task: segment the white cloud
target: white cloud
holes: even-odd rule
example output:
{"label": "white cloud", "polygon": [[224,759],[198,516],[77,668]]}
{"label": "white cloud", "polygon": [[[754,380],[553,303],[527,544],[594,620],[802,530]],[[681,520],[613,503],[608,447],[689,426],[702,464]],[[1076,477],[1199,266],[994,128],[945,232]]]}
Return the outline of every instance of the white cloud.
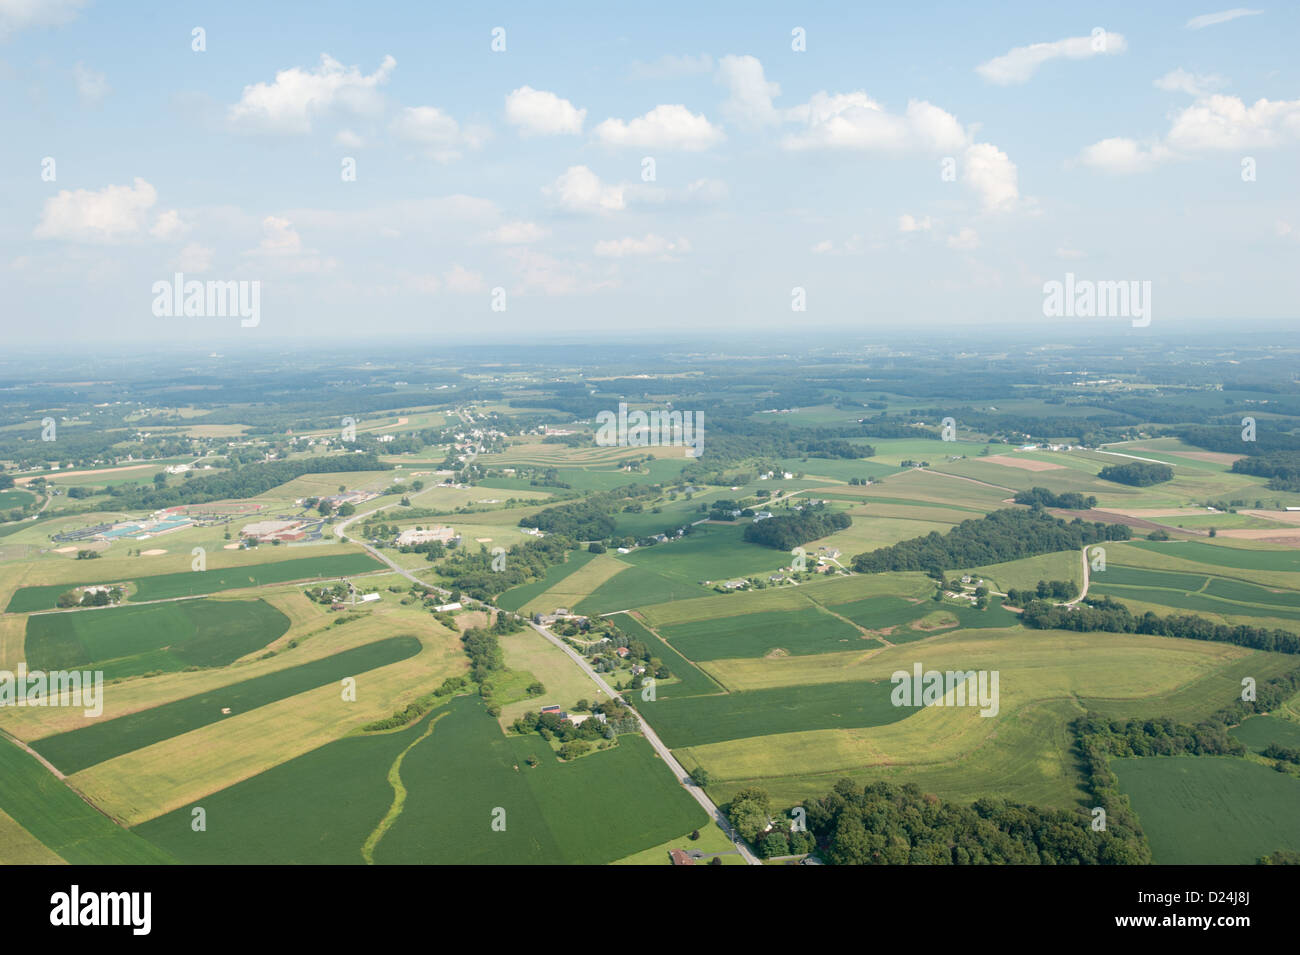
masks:
{"label": "white cloud", "polygon": [[136,177],[132,186],[108,186],[101,190],[63,190],[45,201],[42,217],[33,234],[37,238],[95,242],[109,242],[138,234],[144,227],[149,209],[155,204],[157,197],[156,189],[143,179]]}
{"label": "white cloud", "polygon": [[1238,97],[1217,94],[1204,97],[1176,114],[1167,135],[1146,150],[1132,139],[1117,137],[1104,140],[1087,147],[1081,152],[1080,160],[1088,165],[1116,172],[1135,172],[1147,169],[1158,163],[1203,152],[1228,151],[1269,148],[1300,141],[1300,100],[1286,101],[1261,99],[1248,106]]}
{"label": "white cloud", "polygon": [[348,129],[341,129],[335,136],[335,143],[340,146],[347,148],[362,148],[365,144],[361,136]]}
{"label": "white cloud", "polygon": [[460,158],[463,149],[478,149],[486,139],[486,131],[476,127],[462,127],[454,118],[437,107],[404,107],[392,124],[392,130],[396,136],[406,142],[420,146],[428,156],[439,162],[448,162]]}
{"label": "white cloud", "polygon": [[1091,167],[1117,173],[1129,173],[1145,170],[1169,157],[1168,150],[1158,144],[1148,149],[1141,147],[1135,140],[1119,137],[1113,137],[1098,142],[1087,147],[1081,152],[1080,161]]}
{"label": "white cloud", "polygon": [[264,235],[256,250],[259,254],[276,256],[295,255],[303,251],[301,237],[288,219],[267,215],[262,222]]}
{"label": "white cloud", "polygon": [[781,93],[778,83],[766,81],[761,61],[752,56],[726,55],[719,62],[717,79],[729,90],[729,96],[722,106],[723,114],[733,121],[745,126],[763,126],[779,122],[781,118],[779,111],[773,105],[773,98]]}
{"label": "white cloud", "polygon": [[0,0],[0,40],[7,39],[9,35],[28,28],[60,26],[74,19],[86,4],[86,0]]}
{"label": "white cloud", "polygon": [[327,54],[322,54],[319,66],[313,70],[294,67],[277,72],[274,81],[246,86],[239,101],[230,107],[227,115],[233,125],[241,129],[303,134],[310,132],[314,121],[335,112],[372,115],[382,111],[383,101],[378,88],[387,81],[397,62],[392,56],[386,56],[375,72],[367,76],[357,66],[345,67]]}
{"label": "white cloud", "polygon": [[568,100],[548,91],[536,90],[528,86],[522,86],[506,96],[506,117],[508,122],[517,127],[525,134],[549,135],[581,133],[587,110],[578,109]]}
{"label": "white cloud", "polygon": [[966,150],[963,166],[963,179],[978,196],[985,211],[994,211],[1008,208],[1014,204],[1019,197],[1017,168],[1007,155],[988,143],[975,143]]}
{"label": "white cloud", "polygon": [[729,188],[723,180],[702,178],[691,182],[682,187],[666,187],[651,183],[633,182],[621,187],[625,198],[629,205],[680,206],[694,206],[715,204],[723,201],[729,196]]}
{"label": "white cloud", "polygon": [[150,231],[150,235],[161,239],[168,240],[176,238],[188,231],[190,227],[182,220],[178,210],[172,209],[164,212],[159,215]]}
{"label": "white cloud", "polygon": [[522,294],[538,294],[550,296],[581,294],[616,285],[616,279],[591,279],[587,270],[531,249],[520,247],[507,250],[507,254],[515,265],[515,280],[509,288]]}
{"label": "white cloud", "polygon": [[624,187],[602,183],[598,176],[586,166],[572,166],[552,184],[543,188],[543,193],[563,211],[587,213],[598,212],[603,213],[623,210],[626,205]]}
{"label": "white cloud", "polygon": [[214,253],[212,249],[196,243],[189,243],[181,249],[176,258],[174,263],[177,270],[188,273],[202,273],[210,270]]}
{"label": "white cloud", "polygon": [[476,293],[485,290],[487,286],[481,273],[468,270],[457,263],[444,276],[444,280],[449,291],[462,294]]}
{"label": "white cloud", "polygon": [[1300,100],[1287,101],[1260,99],[1248,107],[1239,97],[1212,95],[1185,109],[1175,118],[1167,138],[1168,145],[1175,149],[1198,151],[1203,150],[1231,150],[1274,146],[1300,137]]}
{"label": "white cloud", "polygon": [[92,108],[99,106],[111,91],[106,79],[106,75],[90,69],[82,62],[78,61],[73,67],[73,76],[79,99],[83,107]]}
{"label": "white cloud", "polygon": [[526,244],[538,241],[548,235],[548,230],[535,223],[527,221],[514,221],[505,223],[490,232],[489,237],[490,241],[505,245],[513,245]]}
{"label": "white cloud", "polygon": [[832,252],[834,248],[834,243],[828,239],[817,243],[809,250],[814,254],[828,254]]}
{"label": "white cloud", "polygon": [[975,70],[987,81],[999,85],[1013,85],[1027,82],[1044,63],[1060,58],[1084,59],[1099,55],[1113,55],[1126,51],[1126,41],[1122,35],[1098,30],[1093,35],[1068,38],[1056,41],[1036,43],[1011,49],[1006,53],[978,65]]}
{"label": "white cloud", "polygon": [[1196,30],[1230,21],[1245,16],[1250,16],[1262,14],[1263,10],[1258,10],[1243,8],[1234,8],[1228,10],[1196,16],[1189,20],[1184,27],[1188,29]]}
{"label": "white cloud", "polygon": [[958,250],[970,250],[979,247],[979,237],[975,230],[969,227],[962,227],[958,233],[947,238],[948,247]]}
{"label": "white cloud", "polygon": [[619,258],[634,256],[654,256],[667,258],[690,251],[690,243],[684,238],[672,240],[653,234],[648,234],[643,238],[628,237],[614,240],[603,240],[596,243],[593,250],[597,257]]}
{"label": "white cloud", "polygon": [[1181,68],[1177,68],[1154,80],[1154,84],[1157,88],[1171,92],[1180,92],[1196,97],[1201,97],[1225,86],[1227,82],[1225,78],[1216,74],[1193,74]]}
{"label": "white cloud", "polygon": [[918,220],[910,214],[904,214],[899,217],[898,226],[900,231],[906,233],[929,231],[932,227],[932,221],[928,216]]}
{"label": "white cloud", "polygon": [[625,122],[616,118],[607,119],[594,129],[596,140],[605,145],[660,149],[678,149],[686,151],[698,151],[706,149],[722,141],[726,137],[702,114],[692,114],[684,105],[658,105],[643,116]]}
{"label": "white cloud", "polygon": [[787,116],[806,125],[806,129],[785,138],[783,145],[792,150],[826,148],[901,153],[917,151],[941,152],[957,150],[969,142],[969,135],[951,114],[925,101],[910,101],[904,114],[891,114],[864,92],[831,95],[823,91],[813,95],[809,102],[788,111]]}

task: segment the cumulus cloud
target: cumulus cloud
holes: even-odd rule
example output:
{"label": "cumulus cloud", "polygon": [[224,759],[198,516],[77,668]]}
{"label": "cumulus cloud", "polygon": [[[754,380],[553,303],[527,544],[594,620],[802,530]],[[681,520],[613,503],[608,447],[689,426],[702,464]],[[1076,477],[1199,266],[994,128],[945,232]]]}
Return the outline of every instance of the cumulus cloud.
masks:
{"label": "cumulus cloud", "polygon": [[189,227],[182,219],[178,211],[174,209],[166,211],[159,215],[149,233],[156,238],[167,240],[176,238],[188,231]]}
{"label": "cumulus cloud", "polygon": [[63,190],[46,200],[41,219],[33,233],[36,238],[94,242],[111,242],[139,234],[143,229],[150,209],[157,200],[156,188],[138,176],[131,185],[111,185],[99,190]]}
{"label": "cumulus cloud", "polygon": [[522,133],[540,135],[575,134],[581,133],[587,110],[577,108],[568,100],[560,97],[554,93],[522,86],[506,96],[506,117],[508,122],[519,128]]}
{"label": "cumulus cloud", "polygon": [[86,67],[84,63],[79,61],[73,67],[73,77],[79,100],[84,107],[91,108],[98,107],[111,91],[106,79],[106,75]]}
{"label": "cumulus cloud", "polygon": [[449,162],[459,158],[465,149],[478,149],[486,139],[486,131],[476,127],[463,127],[451,116],[436,106],[404,107],[391,124],[392,132],[401,140],[419,147],[429,156],[439,162]]}
{"label": "cumulus cloud", "polygon": [[726,55],[719,62],[717,80],[729,90],[729,96],[722,106],[723,114],[733,121],[745,126],[765,126],[781,121],[781,113],[773,106],[773,98],[781,93],[778,83],[766,81],[761,61],[752,56]]}
{"label": "cumulus cloud", "polygon": [[1161,162],[1207,152],[1271,148],[1300,140],[1300,100],[1286,101],[1261,99],[1248,106],[1238,97],[1215,94],[1204,97],[1175,114],[1166,137],[1145,149],[1134,140],[1120,137],[1110,138],[1088,146],[1080,153],[1080,160],[1088,165],[1117,172],[1135,172],[1147,169]]}
{"label": "cumulus cloud", "polygon": [[1027,82],[1043,64],[1056,59],[1085,59],[1100,55],[1113,55],[1126,51],[1126,41],[1122,35],[1099,30],[1088,36],[1072,37],[1050,42],[1041,42],[1013,48],[1006,53],[978,65],[975,70],[986,80],[997,85],[1013,85]]}
{"label": "cumulus cloud", "polygon": [[891,113],[863,91],[841,94],[817,93],[806,103],[787,112],[788,117],[803,124],[805,128],[786,137],[782,145],[791,150],[820,149],[851,149],[901,154],[916,151],[938,152],[955,151],[969,142],[968,134],[951,114],[925,101],[910,101],[904,114]]}
{"label": "cumulus cloud", "polygon": [[335,113],[374,115],[382,110],[384,102],[378,88],[386,83],[397,63],[392,56],[387,56],[373,73],[366,75],[356,66],[346,67],[327,54],[322,54],[320,63],[314,70],[295,67],[279,71],[271,83],[257,83],[245,87],[240,100],[229,108],[227,115],[232,125],[239,129],[294,134],[309,134],[316,119]]}
{"label": "cumulus cloud", "polygon": [[721,142],[726,137],[702,114],[693,114],[683,105],[659,105],[644,115],[626,122],[616,118],[607,119],[594,129],[595,140],[605,145],[619,147],[628,146],[642,148],[691,151],[707,149]]}
{"label": "cumulus cloud", "polygon": [[621,258],[632,256],[652,256],[667,258],[690,251],[690,243],[684,238],[672,240],[653,234],[648,234],[643,238],[629,237],[620,239],[597,241],[593,250],[597,257]]}
{"label": "cumulus cloud", "polygon": [[909,214],[904,214],[899,217],[899,230],[904,233],[928,231],[932,228],[932,222],[929,216],[918,219]]}
{"label": "cumulus cloud", "polygon": [[1225,78],[1216,74],[1193,74],[1181,68],[1176,68],[1155,80],[1153,85],[1162,90],[1172,92],[1180,92],[1196,97],[1201,97],[1225,86],[1227,82]]}
{"label": "cumulus cloud", "polygon": [[964,182],[977,194],[985,211],[994,211],[1009,208],[1019,197],[1017,167],[1003,151],[988,143],[975,143],[966,149],[962,177]]}
{"label": "cumulus cloud", "polygon": [[565,211],[580,213],[605,213],[623,210],[626,206],[625,187],[603,183],[591,169],[585,166],[571,166],[549,186],[543,187],[543,193],[559,208]]}
{"label": "cumulus cloud", "polygon": [[12,34],[24,29],[32,28],[61,26],[72,20],[85,7],[87,0],[0,0],[0,40],[6,39]]}
{"label": "cumulus cloud", "polygon": [[1190,19],[1185,25],[1186,29],[1197,30],[1210,26],[1227,22],[1241,17],[1259,15],[1264,11],[1245,8],[1234,8],[1232,9],[1197,16]]}

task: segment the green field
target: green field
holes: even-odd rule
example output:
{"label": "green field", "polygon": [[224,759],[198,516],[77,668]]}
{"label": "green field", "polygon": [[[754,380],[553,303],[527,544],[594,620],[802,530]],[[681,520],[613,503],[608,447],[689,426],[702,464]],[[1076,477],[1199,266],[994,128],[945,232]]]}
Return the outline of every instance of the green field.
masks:
{"label": "green field", "polygon": [[0,738],[0,809],[43,844],[74,865],[112,864],[119,865],[157,864],[175,861],[168,853],[116,824],[83,800],[28,753],[6,739]]}
{"label": "green field", "polygon": [[1279,849],[1300,850],[1300,781],[1293,776],[1278,773],[1262,765],[1235,757],[1174,756],[1111,760],[1111,766],[1119,778],[1121,791],[1128,795],[1151,845],[1154,862],[1161,864],[1208,864],[1241,865],[1254,863],[1258,858]]}
{"label": "green field", "polygon": [[419,652],[422,644],[414,636],[393,637],[304,664],[106,721],[97,721],[79,729],[43,738],[30,745],[67,775],[112,758],[299,693],[405,659]]}
{"label": "green field", "polygon": [[762,612],[672,625],[660,628],[660,634],[688,659],[702,661],[742,657],[758,657],[779,650],[789,654],[801,655],[878,647],[881,643],[866,637],[852,626],[824,611],[811,608],[806,610]]}
{"label": "green field", "polygon": [[132,580],[137,586],[130,599],[139,602],[212,594],[220,591],[302,580],[340,577],[383,570],[386,566],[366,553],[332,554],[213,570],[185,572],[114,580],[94,580],[72,583],[18,588],[11,599],[6,613],[23,613],[56,608],[57,597],[70,589],[93,584],[112,584]]}
{"label": "green field", "polygon": [[683,697],[721,692],[722,688],[696,666],[686,659],[674,648],[629,614],[624,613],[610,617],[611,621],[630,638],[639,639],[651,649],[651,653],[665,664],[673,675],[675,682],[658,682],[657,695],[661,698]]}
{"label": "green field", "polygon": [[[135,831],[188,863],[359,864],[363,848],[386,818],[390,825],[372,846],[376,864],[603,864],[662,843],[707,823],[705,814],[638,736],[623,736],[615,748],[563,764],[541,737],[505,737],[477,699],[460,697],[401,732],[339,740],[202,799],[211,833],[191,832],[189,805],[138,826]],[[505,831],[491,828],[496,809],[505,810]],[[396,778],[400,791],[388,781],[395,762],[405,752]],[[536,768],[524,763],[529,754],[540,759]],[[428,733],[430,718],[442,716]]]}
{"label": "green field", "polygon": [[1270,744],[1275,743],[1283,748],[1300,749],[1300,723],[1267,715],[1255,715],[1230,731],[1229,735],[1239,740],[1253,751],[1260,752]]}
{"label": "green field", "polygon": [[582,614],[597,615],[659,603],[664,603],[709,595],[711,591],[697,584],[672,579],[641,567],[629,567],[602,584],[590,595],[577,604],[573,609]]}
{"label": "green field", "polygon": [[1239,580],[1204,574],[1189,574],[1112,565],[1105,572],[1093,573],[1090,591],[1143,602],[1158,604],[1186,611],[1199,611],[1228,615],[1269,617],[1300,621],[1300,592],[1264,587]]}
{"label": "green field", "polygon": [[1140,540],[1129,542],[1126,546],[1156,553],[1166,554],[1187,560],[1228,568],[1252,570],[1272,570],[1300,572],[1300,550],[1290,548],[1283,550],[1259,550],[1211,544],[1199,541],[1181,541],[1157,542]]}
{"label": "green field", "polygon": [[592,560],[596,555],[586,551],[577,551],[569,554],[566,562],[550,566],[543,577],[538,580],[509,589],[500,595],[495,602],[498,607],[514,612],[530,601],[558,584]]}
{"label": "green field", "polygon": [[34,615],[28,618],[25,649],[29,668],[45,670],[100,669],[106,680],[156,671],[176,671],[191,667],[219,667],[264,647],[289,630],[290,618],[263,600],[215,600],[202,599]]}
{"label": "green field", "polygon": [[802,686],[774,688],[686,698],[669,698],[641,704],[645,716],[666,745],[673,749],[759,736],[823,729],[879,726],[899,721],[918,711],[912,708],[894,706],[889,698],[893,686],[887,681],[870,682],[822,683]]}

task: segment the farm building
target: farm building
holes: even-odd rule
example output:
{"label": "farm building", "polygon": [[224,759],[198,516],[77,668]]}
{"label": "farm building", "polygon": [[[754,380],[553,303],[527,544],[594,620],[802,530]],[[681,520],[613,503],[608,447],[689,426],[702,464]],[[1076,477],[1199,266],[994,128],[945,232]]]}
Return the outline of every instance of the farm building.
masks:
{"label": "farm building", "polygon": [[455,535],[454,527],[438,526],[421,530],[417,529],[410,529],[402,531],[398,536],[396,542],[398,546],[409,546],[436,541],[445,543],[451,540]]}

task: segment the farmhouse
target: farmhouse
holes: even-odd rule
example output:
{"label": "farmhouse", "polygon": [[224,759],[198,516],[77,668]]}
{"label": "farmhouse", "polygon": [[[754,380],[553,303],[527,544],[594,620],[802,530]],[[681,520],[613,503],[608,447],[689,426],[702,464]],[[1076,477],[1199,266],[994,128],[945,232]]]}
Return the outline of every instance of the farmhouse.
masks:
{"label": "farmhouse", "polygon": [[251,523],[243,527],[240,532],[241,538],[269,542],[274,540],[289,541],[302,540],[305,536],[304,525],[302,521],[292,520],[265,520]]}
{"label": "farmhouse", "polygon": [[455,535],[454,527],[437,526],[432,528],[421,529],[410,529],[402,531],[397,537],[396,542],[398,546],[411,546],[435,541],[445,543],[451,540]]}
{"label": "farmhouse", "polygon": [[449,612],[462,609],[462,604],[458,602],[454,602],[434,606],[434,612]]}

